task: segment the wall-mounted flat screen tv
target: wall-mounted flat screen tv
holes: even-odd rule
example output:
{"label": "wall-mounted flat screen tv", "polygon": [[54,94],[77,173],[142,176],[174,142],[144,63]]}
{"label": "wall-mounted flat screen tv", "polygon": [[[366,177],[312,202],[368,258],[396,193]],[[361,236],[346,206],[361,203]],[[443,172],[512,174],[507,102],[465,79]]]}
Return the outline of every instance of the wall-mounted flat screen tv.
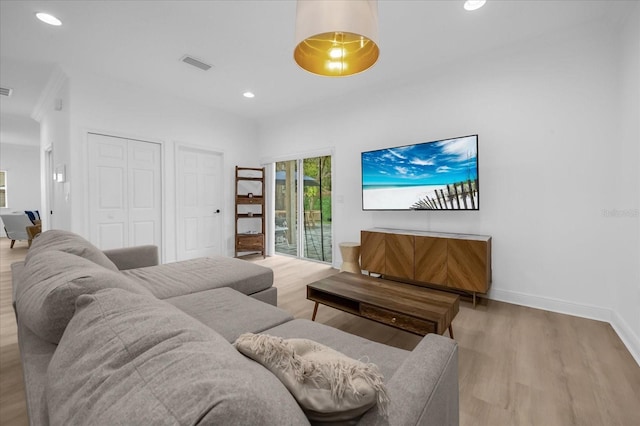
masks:
{"label": "wall-mounted flat screen tv", "polygon": [[362,172],[362,202],[363,210],[479,210],[478,149],[478,134],[455,138],[363,152],[361,156]]}

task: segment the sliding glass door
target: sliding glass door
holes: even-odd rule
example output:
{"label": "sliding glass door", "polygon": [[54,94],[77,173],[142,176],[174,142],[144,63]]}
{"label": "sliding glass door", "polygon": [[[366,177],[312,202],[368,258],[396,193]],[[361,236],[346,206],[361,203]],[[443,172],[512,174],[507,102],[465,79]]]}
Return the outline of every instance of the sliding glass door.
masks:
{"label": "sliding glass door", "polygon": [[331,156],[324,156],[279,162],[275,166],[275,226],[274,231],[275,251],[280,254],[285,254],[323,262],[331,263],[333,242],[331,222],[332,218],[331,175]]}
{"label": "sliding glass door", "polygon": [[275,183],[275,249],[276,253],[298,256],[298,208],[297,195],[298,191],[297,184],[297,160],[276,162]]}

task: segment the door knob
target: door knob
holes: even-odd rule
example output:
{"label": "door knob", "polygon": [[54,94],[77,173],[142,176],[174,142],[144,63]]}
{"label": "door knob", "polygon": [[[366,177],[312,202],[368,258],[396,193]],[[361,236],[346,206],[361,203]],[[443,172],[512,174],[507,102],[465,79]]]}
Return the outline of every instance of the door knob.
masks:
{"label": "door knob", "polygon": [[213,213],[220,213],[220,209],[218,209]]}

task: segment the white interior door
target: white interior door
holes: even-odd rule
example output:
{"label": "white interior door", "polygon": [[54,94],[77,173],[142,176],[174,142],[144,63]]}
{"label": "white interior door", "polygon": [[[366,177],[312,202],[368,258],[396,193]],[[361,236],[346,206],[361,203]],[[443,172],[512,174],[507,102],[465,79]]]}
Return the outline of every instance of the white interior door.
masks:
{"label": "white interior door", "polygon": [[161,228],[162,212],[161,189],[161,150],[159,144],[90,133],[88,138],[89,170],[90,237],[92,242],[102,249],[118,248],[144,244],[154,244],[161,247]]}
{"label": "white interior door", "polygon": [[129,215],[128,219],[129,225],[129,244],[133,246],[151,244],[160,246],[161,238],[161,179],[160,170],[161,153],[159,144],[132,140],[128,140],[128,197]]}
{"label": "white interior door", "polygon": [[179,147],[177,158],[177,258],[180,260],[221,254],[222,246],[222,216],[221,212],[224,186],[222,177],[223,163],[222,154],[214,152],[186,147]]}

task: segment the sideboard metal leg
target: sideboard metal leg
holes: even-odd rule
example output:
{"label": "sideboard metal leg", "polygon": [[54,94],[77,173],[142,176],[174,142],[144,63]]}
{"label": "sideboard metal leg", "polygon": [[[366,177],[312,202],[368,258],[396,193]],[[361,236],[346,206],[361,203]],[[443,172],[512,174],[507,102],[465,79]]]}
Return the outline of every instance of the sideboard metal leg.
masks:
{"label": "sideboard metal leg", "polygon": [[315,321],[316,316],[318,308],[319,302],[315,302],[315,304],[312,316],[312,321]]}

